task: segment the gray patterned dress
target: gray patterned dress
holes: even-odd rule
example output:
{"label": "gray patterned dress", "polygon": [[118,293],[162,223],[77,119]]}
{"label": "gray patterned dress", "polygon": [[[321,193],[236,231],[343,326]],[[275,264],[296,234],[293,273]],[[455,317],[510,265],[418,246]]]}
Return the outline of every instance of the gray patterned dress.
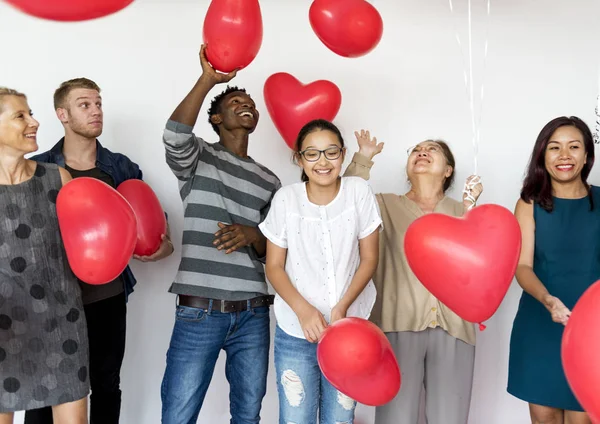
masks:
{"label": "gray patterned dress", "polygon": [[32,409],[75,401],[86,396],[89,392],[87,331],[79,285],[68,264],[59,229],[56,210],[56,199],[62,184],[57,165],[38,163],[34,176],[25,182],[15,185],[0,185],[0,413]]}

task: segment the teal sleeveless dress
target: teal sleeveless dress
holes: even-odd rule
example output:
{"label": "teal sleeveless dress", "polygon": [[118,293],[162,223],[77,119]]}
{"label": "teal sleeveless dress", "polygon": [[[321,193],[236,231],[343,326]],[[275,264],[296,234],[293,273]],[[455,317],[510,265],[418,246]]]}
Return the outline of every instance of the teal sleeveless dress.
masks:
{"label": "teal sleeveless dress", "polygon": [[[554,210],[550,213],[534,204],[535,238],[534,272],[552,295],[558,298],[571,310],[587,288],[600,278],[600,187],[591,186],[592,203],[589,197],[578,199],[567,199],[553,198]],[[552,321],[550,314],[544,306],[524,291],[513,326],[510,345],[508,392],[518,398],[530,403],[573,411],[584,411],[568,385],[561,362],[561,344],[564,326]]]}

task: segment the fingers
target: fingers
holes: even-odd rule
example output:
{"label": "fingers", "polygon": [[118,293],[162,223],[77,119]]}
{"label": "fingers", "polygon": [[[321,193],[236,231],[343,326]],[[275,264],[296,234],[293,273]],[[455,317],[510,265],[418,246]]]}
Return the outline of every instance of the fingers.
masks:
{"label": "fingers", "polygon": [[236,227],[234,225],[230,225],[224,224],[219,222],[218,225],[221,230],[218,231],[214,234],[216,238],[223,236],[223,235],[234,231]]}
{"label": "fingers", "polygon": [[304,330],[305,337],[307,340],[308,341],[312,343],[316,343],[318,340],[313,329],[312,328],[308,328]]}
{"label": "fingers", "polygon": [[238,236],[234,236],[230,237],[227,239],[225,239],[225,235],[223,238],[219,240],[219,244],[217,248],[219,250],[227,249],[231,248],[243,240]]}
{"label": "fingers", "polygon": [[233,79],[237,74],[238,69],[236,69],[232,71],[224,76],[225,82],[227,82]]}
{"label": "fingers", "polygon": [[240,241],[232,247],[225,251],[227,252],[224,253],[228,254],[238,250],[239,249],[248,245],[248,244],[243,241]]}
{"label": "fingers", "polygon": [[[378,145],[377,146],[377,153],[379,153],[383,150],[384,144],[384,142],[382,142]],[[376,139],[377,138],[373,139],[376,140]]]}

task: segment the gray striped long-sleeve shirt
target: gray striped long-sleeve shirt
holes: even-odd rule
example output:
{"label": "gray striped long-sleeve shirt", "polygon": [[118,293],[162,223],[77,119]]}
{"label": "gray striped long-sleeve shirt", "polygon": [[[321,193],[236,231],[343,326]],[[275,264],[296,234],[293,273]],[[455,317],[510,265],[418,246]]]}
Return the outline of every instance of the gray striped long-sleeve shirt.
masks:
{"label": "gray striped long-sleeve shirt", "polygon": [[169,120],[163,135],[167,163],[179,181],[179,189],[184,208],[184,225],[182,243],[182,257],[176,277],[169,291],[178,294],[229,300],[243,300],[268,293],[263,264],[253,247],[243,247],[230,254],[218,250],[213,244],[215,232],[219,230],[217,223],[249,225],[255,227],[265,219],[275,192],[282,186],[275,174],[249,157],[245,159],[234,154],[218,143],[211,144],[194,135],[190,126]]}

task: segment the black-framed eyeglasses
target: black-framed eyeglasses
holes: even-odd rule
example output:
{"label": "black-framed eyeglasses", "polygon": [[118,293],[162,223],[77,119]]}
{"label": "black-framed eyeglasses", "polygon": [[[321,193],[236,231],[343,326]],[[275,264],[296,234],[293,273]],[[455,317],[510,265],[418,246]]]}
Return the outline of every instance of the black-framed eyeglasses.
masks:
{"label": "black-framed eyeglasses", "polygon": [[341,156],[343,149],[337,146],[332,146],[328,148],[323,150],[311,148],[306,149],[298,153],[307,161],[310,162],[315,162],[319,160],[322,154],[324,154],[327,160],[336,160]]}

